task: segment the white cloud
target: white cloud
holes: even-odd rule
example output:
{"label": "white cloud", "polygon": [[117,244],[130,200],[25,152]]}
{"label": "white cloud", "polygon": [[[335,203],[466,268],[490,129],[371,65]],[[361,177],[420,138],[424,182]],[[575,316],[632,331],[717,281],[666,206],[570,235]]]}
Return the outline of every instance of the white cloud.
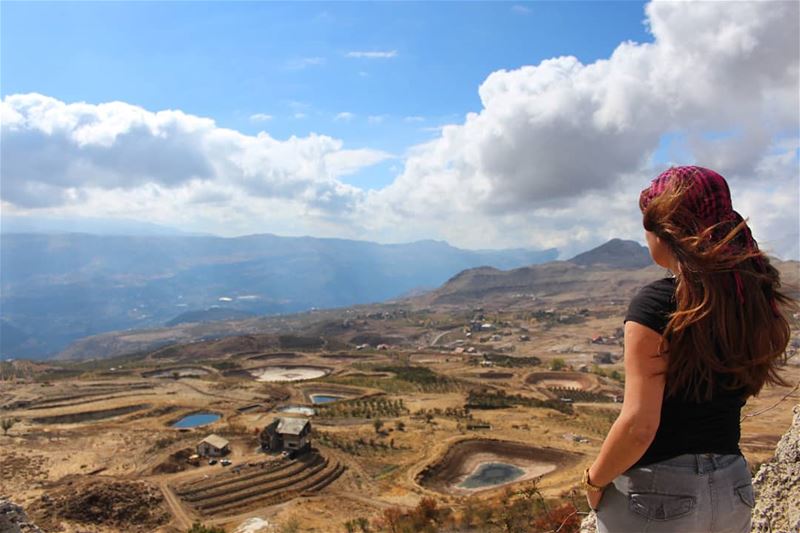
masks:
{"label": "white cloud", "polygon": [[415,116],[407,116],[403,118],[404,122],[411,123],[417,123],[424,122],[425,118],[421,116]]}
{"label": "white cloud", "polygon": [[372,115],[368,116],[367,120],[369,124],[379,124],[383,123],[388,116],[389,115]]}
{"label": "white cloud", "polygon": [[274,118],[272,115],[263,113],[256,113],[251,115],[250,115],[249,119],[254,122],[263,122],[270,121]]}
{"label": "white cloud", "polygon": [[387,50],[383,51],[350,51],[346,53],[346,57],[352,58],[371,59],[387,59],[396,57],[398,54],[396,50]]}
{"label": "white cloud", "polygon": [[348,112],[344,111],[346,112],[341,112],[335,115],[334,120],[337,121],[348,121],[352,120],[355,116],[355,114],[351,112]]}
{"label": "white cloud", "polygon": [[316,134],[279,141],[262,132],[254,136],[219,127],[211,120],[175,111],[150,112],[140,107],[118,102],[95,105],[83,103],[70,104],[38,94],[8,95],[0,105],[2,116],[2,200],[5,207],[16,211],[47,208],[84,209],[87,215],[111,214],[151,218],[165,214],[164,209],[176,216],[199,215],[190,205],[214,203],[229,209],[241,209],[234,199],[249,203],[253,197],[284,201],[317,213],[345,209],[362,199],[363,191],[342,183],[338,178],[391,157],[386,152],[367,149],[345,149],[341,140]]}
{"label": "white cloud", "polygon": [[527,15],[531,13],[532,11],[529,7],[520,4],[516,4],[511,7],[512,12],[523,15]]}
{"label": "white cloud", "polygon": [[[409,149],[393,182],[382,190],[362,191],[339,179],[393,156],[378,150],[345,148],[341,141],[321,134],[279,141],[263,133],[255,137],[217,127],[212,120],[173,111],[151,112],[119,102],[99,105],[65,103],[38,95],[10,95],[2,103],[2,209],[53,211],[137,217],[197,231],[220,231],[231,234],[265,231],[362,238],[392,242],[435,237],[464,247],[558,246],[565,257],[612,237],[641,239],[641,222],[636,202],[639,192],[666,165],[654,162],[654,154],[667,135],[681,140],[678,164],[701,164],[718,170],[730,180],[735,208],[750,219],[759,244],[783,257],[798,257],[799,194],[798,147],[800,107],[798,3],[791,2],[654,2],[645,8],[653,43],[621,43],[609,57],[585,65],[573,57],[552,58],[530,66],[490,73],[478,89],[482,108],[457,121],[448,116],[431,141]],[[308,104],[288,102],[293,113],[310,113]],[[367,120],[376,124],[386,116],[374,115]]]}
{"label": "white cloud", "polygon": [[305,119],[307,116],[307,114],[302,112],[297,112],[293,114],[293,118],[300,120],[301,119]]}
{"label": "white cloud", "polygon": [[[722,3],[654,2],[645,8],[654,43],[621,43],[609,58],[585,65],[573,57],[559,57],[514,70],[500,70],[489,75],[479,89],[483,109],[469,114],[461,124],[444,126],[439,137],[410,151],[402,174],[389,187],[369,195],[367,207],[374,225],[385,218],[387,231],[419,232],[415,227],[437,228],[441,236],[463,245],[478,246],[517,239],[539,244],[599,241],[612,235],[636,236],[640,230],[628,223],[638,217],[634,196],[660,168],[652,167],[651,158],[664,135],[678,133],[686,137],[692,161],[718,169],[743,191],[770,191],[775,217],[792,232],[781,246],[798,235],[797,193],[774,186],[787,178],[798,180],[796,151],[792,167],[783,167],[783,178],[760,170],[782,136],[798,130],[798,3]],[[609,218],[608,206],[620,204],[628,215],[621,218],[622,209]],[[398,227],[398,220],[414,221]]]}

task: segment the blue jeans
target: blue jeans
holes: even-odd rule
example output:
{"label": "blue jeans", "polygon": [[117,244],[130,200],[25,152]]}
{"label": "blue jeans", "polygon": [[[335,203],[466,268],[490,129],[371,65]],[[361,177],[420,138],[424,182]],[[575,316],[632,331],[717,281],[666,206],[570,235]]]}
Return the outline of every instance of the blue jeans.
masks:
{"label": "blue jeans", "polygon": [[605,490],[597,510],[597,524],[599,533],[749,533],[754,496],[749,469],[743,457],[739,455],[702,454],[694,455],[688,454],[645,466],[632,468],[615,479]]}

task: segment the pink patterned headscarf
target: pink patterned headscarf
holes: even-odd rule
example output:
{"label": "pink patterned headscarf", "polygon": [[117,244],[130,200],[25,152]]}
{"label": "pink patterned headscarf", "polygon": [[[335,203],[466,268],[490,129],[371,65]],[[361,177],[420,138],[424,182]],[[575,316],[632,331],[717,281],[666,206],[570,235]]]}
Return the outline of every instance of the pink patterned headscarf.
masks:
{"label": "pink patterned headscarf", "polygon": [[[697,166],[681,166],[670,168],[655,178],[647,189],[642,192],[639,199],[639,207],[643,213],[652,200],[664,192],[676,180],[689,188],[683,198],[683,206],[695,215],[696,229],[698,233],[714,226],[710,238],[714,241],[721,240],[735,227],[744,221],[743,217],[733,209],[728,184],[722,176],[712,170]],[[740,233],[729,245],[751,252],[758,252],[758,246],[748,226],[744,224]],[[743,286],[740,274],[734,270],[733,275],[739,300],[743,302]],[[754,258],[762,272],[766,269],[760,254]]]}

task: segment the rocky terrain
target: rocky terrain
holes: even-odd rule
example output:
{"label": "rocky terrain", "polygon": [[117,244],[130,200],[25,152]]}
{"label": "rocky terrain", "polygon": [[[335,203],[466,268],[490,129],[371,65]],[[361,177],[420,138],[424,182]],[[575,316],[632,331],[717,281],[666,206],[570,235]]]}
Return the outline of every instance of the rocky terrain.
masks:
{"label": "rocky terrain", "polygon": [[778,443],[773,459],[761,465],[753,480],[756,493],[756,504],[753,514],[753,531],[760,533],[786,533],[800,531],[800,404],[794,407],[794,417],[792,426]]}
{"label": "rocky terrain", "polygon": [[41,529],[32,523],[23,509],[9,500],[0,498],[0,533],[43,533]]}

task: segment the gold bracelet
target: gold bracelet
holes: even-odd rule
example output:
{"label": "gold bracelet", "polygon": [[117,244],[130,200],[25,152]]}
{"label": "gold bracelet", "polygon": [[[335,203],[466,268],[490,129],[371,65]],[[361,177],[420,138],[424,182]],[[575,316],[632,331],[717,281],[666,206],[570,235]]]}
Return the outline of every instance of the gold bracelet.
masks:
{"label": "gold bracelet", "polygon": [[594,485],[590,482],[589,475],[589,468],[586,468],[583,473],[582,482],[582,486],[585,491],[597,493],[602,492],[605,488],[604,486],[602,487]]}

